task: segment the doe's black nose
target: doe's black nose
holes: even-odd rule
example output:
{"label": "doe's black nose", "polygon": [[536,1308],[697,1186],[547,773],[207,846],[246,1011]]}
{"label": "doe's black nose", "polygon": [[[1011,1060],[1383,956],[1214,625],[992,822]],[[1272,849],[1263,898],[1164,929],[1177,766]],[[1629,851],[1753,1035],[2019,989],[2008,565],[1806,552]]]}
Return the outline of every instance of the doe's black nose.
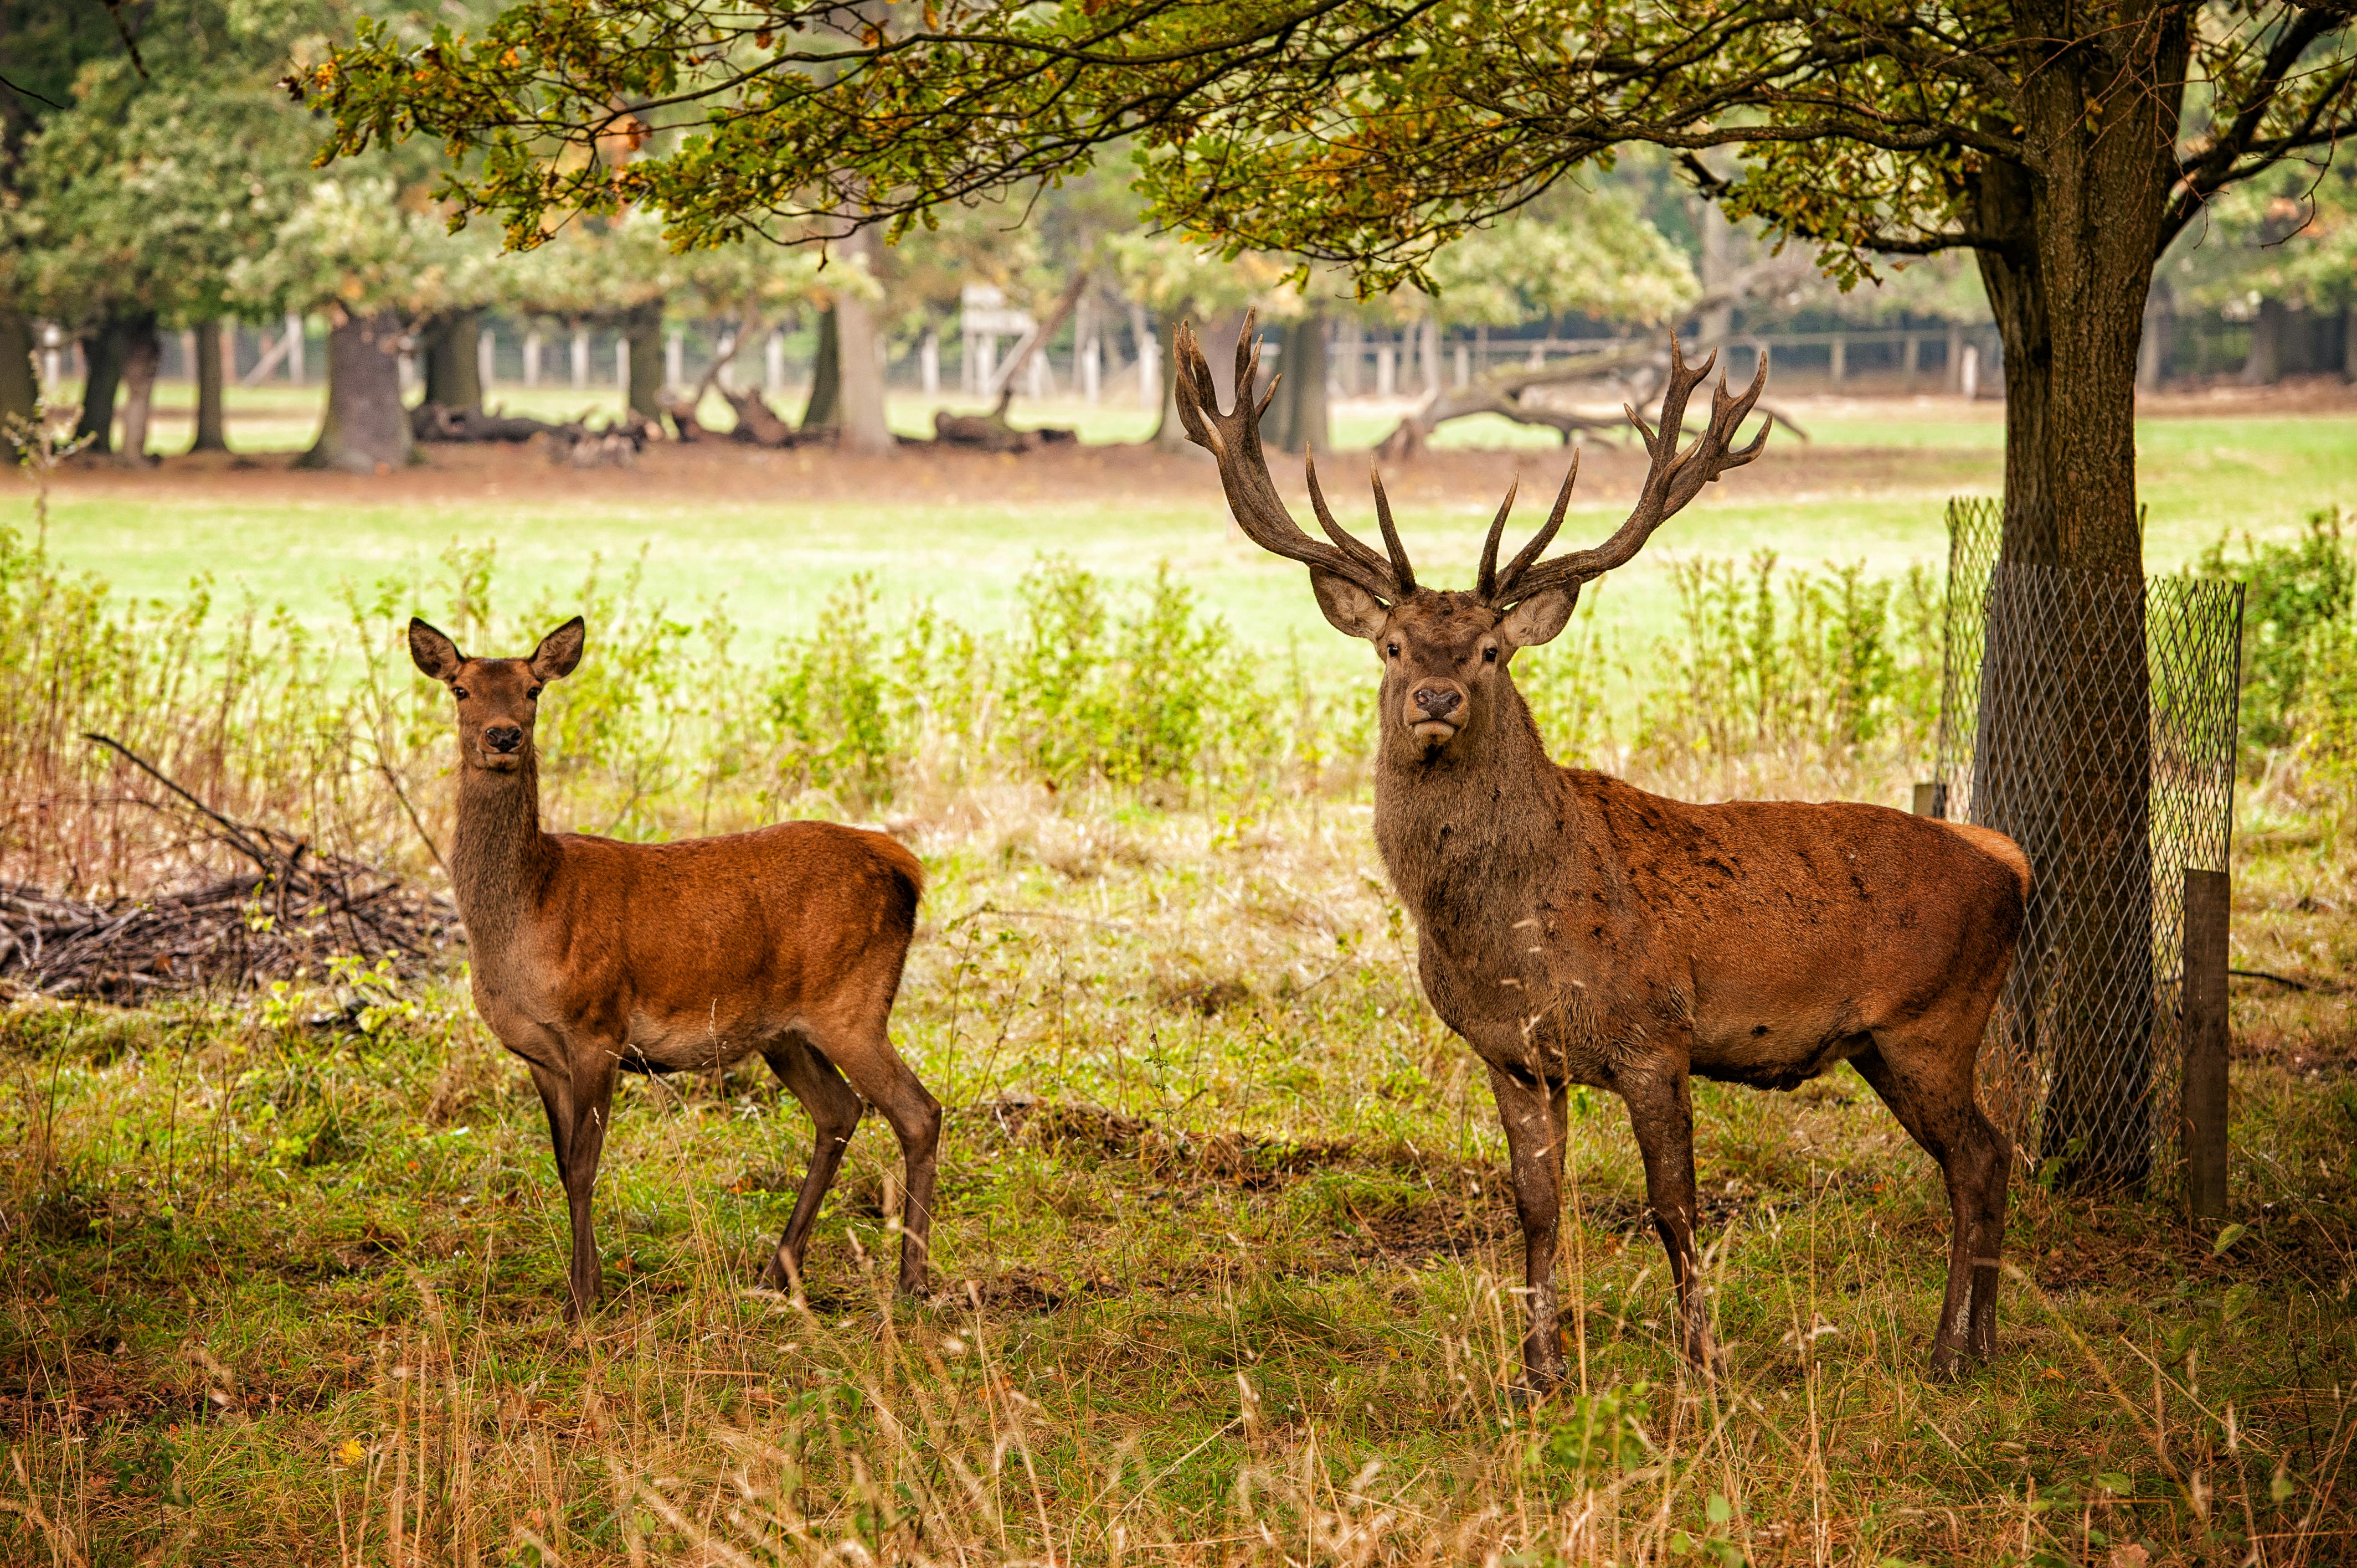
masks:
{"label": "doe's black nose", "polygon": [[484,733],[485,745],[492,751],[502,754],[513,753],[522,744],[522,732],[520,726],[489,726]]}
{"label": "doe's black nose", "polygon": [[1414,693],[1414,702],[1420,710],[1434,719],[1444,719],[1457,709],[1462,699],[1458,692],[1447,688],[1422,688]]}

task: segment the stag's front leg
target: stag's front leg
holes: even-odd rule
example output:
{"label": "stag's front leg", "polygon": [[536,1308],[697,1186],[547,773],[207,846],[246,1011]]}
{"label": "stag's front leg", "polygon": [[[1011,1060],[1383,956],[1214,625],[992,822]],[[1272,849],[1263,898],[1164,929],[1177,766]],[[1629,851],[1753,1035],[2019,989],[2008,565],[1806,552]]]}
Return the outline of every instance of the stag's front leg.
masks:
{"label": "stag's front leg", "polygon": [[1490,1075],[1509,1145],[1511,1171],[1526,1251],[1527,1317],[1522,1350],[1525,1388],[1534,1395],[1544,1394],[1562,1380],[1566,1370],[1559,1327],[1560,1305],[1555,1278],[1560,1225],[1565,1125],[1557,1111],[1558,1099],[1541,1082],[1525,1083],[1493,1066]]}
{"label": "stag's front leg", "polygon": [[1627,1103],[1646,1174],[1648,1207],[1669,1259],[1679,1302],[1682,1352],[1690,1362],[1708,1371],[1716,1358],[1707,1306],[1699,1278],[1699,1259],[1694,1235],[1697,1211],[1689,1078],[1680,1064],[1625,1074],[1615,1085]]}

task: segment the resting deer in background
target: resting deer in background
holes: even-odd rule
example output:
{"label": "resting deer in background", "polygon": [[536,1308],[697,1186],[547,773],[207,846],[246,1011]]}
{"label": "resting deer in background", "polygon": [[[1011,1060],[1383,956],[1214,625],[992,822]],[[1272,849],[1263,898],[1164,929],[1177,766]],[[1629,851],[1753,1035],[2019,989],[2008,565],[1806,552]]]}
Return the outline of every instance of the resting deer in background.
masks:
{"label": "resting deer in background", "polygon": [[1583,585],[1624,564],[1706,484],[1759,455],[1767,436],[1729,446],[1763,387],[1765,365],[1739,397],[1719,383],[1705,434],[1681,452],[1687,397],[1712,368],[1674,358],[1656,432],[1631,410],[1652,461],[1634,511],[1602,546],[1541,560],[1565,521],[1577,458],[1544,528],[1501,570],[1497,559],[1512,491],[1491,524],[1473,592],[1439,591],[1417,584],[1376,477],[1382,555],[1336,523],[1309,469],[1309,499],[1329,543],[1303,533],[1270,480],[1259,437],[1258,349],[1248,322],[1237,347],[1235,406],[1224,413],[1191,329],[1178,335],[1178,405],[1189,437],[1213,453],[1235,521],[1261,547],[1308,566],[1313,592],[1333,627],[1373,644],[1383,669],[1373,825],[1391,883],[1418,923],[1420,984],[1437,1013],[1486,1063],[1504,1127],[1526,1257],[1529,1316],[1522,1356],[1528,1390],[1542,1393],[1565,1375],[1555,1276],[1570,1083],[1611,1090],[1625,1100],[1642,1158],[1650,1214],[1670,1257],[1685,1357],[1707,1369],[1714,1356],[1706,1303],[1698,1284],[1690,1076],[1787,1090],[1849,1060],[1943,1170],[1954,1220],[1946,1290],[1931,1362],[1935,1377],[1990,1350],[2011,1151],[1975,1103],[1975,1062],[1986,1019],[2009,967],[2029,885],[2027,860],[2002,834],[1863,804],[1685,803],[1644,793],[1607,775],[1553,764],[1510,672],[1514,655],[1561,632]]}
{"label": "resting deer in background", "polygon": [[534,723],[543,687],[577,667],[587,634],[577,616],[548,635],[528,659],[467,658],[442,631],[413,618],[408,638],[416,667],[453,693],[458,729],[457,815],[449,870],[468,940],[473,1001],[494,1035],[530,1067],[546,1112],[571,1222],[568,1316],[586,1316],[601,1294],[590,1201],[618,1075],[721,1068],[759,1051],[816,1123],[816,1146],[788,1224],[764,1271],[770,1285],[798,1286],[809,1234],[866,1102],[880,1108],[899,1139],[907,1166],[899,1287],[925,1294],[941,1108],[893,1047],[887,1027],[914,926],[924,875],[913,854],[886,834],[824,822],[795,822],[723,837],[646,844],[540,831]]}

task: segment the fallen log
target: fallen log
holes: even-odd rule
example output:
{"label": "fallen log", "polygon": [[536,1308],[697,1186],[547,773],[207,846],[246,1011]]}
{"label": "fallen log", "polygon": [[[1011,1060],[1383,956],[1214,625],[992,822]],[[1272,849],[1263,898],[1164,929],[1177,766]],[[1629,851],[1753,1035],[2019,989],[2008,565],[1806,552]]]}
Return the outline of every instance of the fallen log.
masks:
{"label": "fallen log", "polygon": [[529,417],[477,409],[457,409],[427,402],[410,412],[413,437],[419,442],[523,444],[537,436],[580,429],[578,424],[558,424]]}
{"label": "fallen log", "polygon": [[730,436],[736,441],[770,448],[789,448],[802,445],[816,445],[831,439],[833,431],[802,434],[770,407],[759,392],[749,389],[740,392],[723,385],[718,390],[737,414],[737,424]]}

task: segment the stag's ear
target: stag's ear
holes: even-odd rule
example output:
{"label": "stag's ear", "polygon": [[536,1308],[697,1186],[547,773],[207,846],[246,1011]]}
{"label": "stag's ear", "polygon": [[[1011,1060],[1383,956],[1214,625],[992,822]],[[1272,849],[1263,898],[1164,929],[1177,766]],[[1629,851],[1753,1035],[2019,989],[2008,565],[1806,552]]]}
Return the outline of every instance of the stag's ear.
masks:
{"label": "stag's ear", "polygon": [[1517,604],[1501,621],[1498,629],[1501,638],[1514,648],[1542,645],[1553,639],[1565,628],[1576,603],[1577,586],[1548,588]]}
{"label": "stag's ear", "polygon": [[576,616],[544,638],[529,660],[533,676],[544,682],[562,678],[576,669],[583,654],[586,639],[586,626],[581,617]]}
{"label": "stag's ear", "polygon": [[1366,590],[1342,577],[1313,567],[1309,573],[1315,596],[1325,617],[1335,628],[1353,638],[1372,639],[1380,634],[1389,614],[1384,605]]}
{"label": "stag's ear", "polygon": [[447,682],[454,678],[466,660],[450,638],[421,618],[413,617],[408,632],[408,639],[413,660],[418,670],[431,679]]}

